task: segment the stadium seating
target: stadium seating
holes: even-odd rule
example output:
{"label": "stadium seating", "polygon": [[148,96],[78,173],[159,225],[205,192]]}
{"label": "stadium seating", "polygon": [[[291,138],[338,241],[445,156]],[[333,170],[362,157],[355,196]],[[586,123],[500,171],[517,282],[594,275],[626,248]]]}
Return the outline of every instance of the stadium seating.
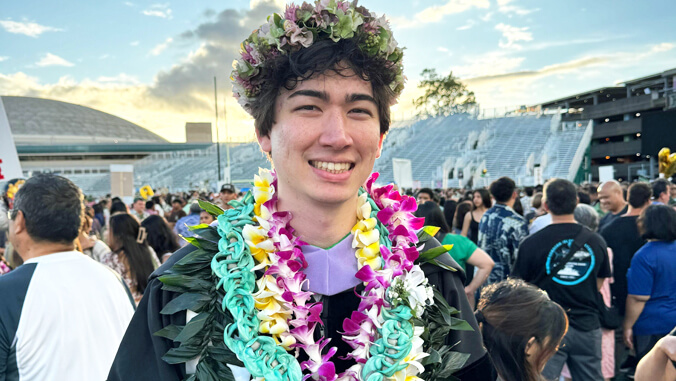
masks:
{"label": "stadium seating", "polygon": [[[487,119],[477,119],[464,113],[449,116],[398,123],[392,126],[384,143],[381,157],[376,160],[375,168],[380,174],[379,183],[394,182],[392,159],[399,158],[411,160],[412,173],[415,186],[442,187],[444,177],[452,170],[453,176],[446,181],[447,187],[472,186],[483,186],[500,176],[510,176],[520,185],[535,185],[533,166],[540,164],[544,179],[555,177],[571,178],[571,163],[582,140],[586,128],[562,128],[561,123],[550,116],[521,116]],[[153,154],[135,163],[134,174],[134,184],[137,188],[147,184],[157,188],[165,188],[172,191],[186,191],[192,189],[217,190],[217,176],[216,145],[204,150],[184,151]],[[231,181],[241,188],[247,188],[260,167],[270,168],[269,162],[256,143],[230,144],[231,172]],[[74,180],[89,194],[104,194],[110,192],[109,180],[98,174],[85,181],[85,176],[73,176]],[[221,144],[221,169],[227,166],[226,145]]]}

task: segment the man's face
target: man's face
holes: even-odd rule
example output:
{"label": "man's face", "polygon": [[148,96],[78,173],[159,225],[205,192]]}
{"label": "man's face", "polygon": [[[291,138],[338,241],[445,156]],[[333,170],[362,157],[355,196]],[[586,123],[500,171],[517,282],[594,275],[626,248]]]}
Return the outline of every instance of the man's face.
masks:
{"label": "man's face", "polygon": [[[380,133],[379,117],[370,84],[356,76],[344,77],[331,72],[299,83],[294,90],[282,89],[275,105],[275,122],[268,136],[257,136],[263,151],[270,152],[278,178],[280,200],[291,197],[302,203],[340,204],[356,198],[358,189],[365,181],[371,172],[376,158],[380,155],[383,137]],[[351,73],[343,72],[345,76]]]}
{"label": "man's face", "polygon": [[422,192],[418,194],[416,199],[418,204],[421,205],[428,201],[432,201],[432,199],[429,194],[425,192]]}
{"label": "man's face", "polygon": [[145,207],[145,202],[141,201],[143,200],[139,200],[133,203],[133,209],[138,213],[144,212],[143,211]]}
{"label": "man's face", "polygon": [[172,203],[172,210],[174,211],[178,211],[182,208],[182,204],[179,202],[176,202]]}
{"label": "man's face", "polygon": [[624,201],[622,195],[621,190],[603,188],[598,191],[598,199],[600,203],[602,209],[606,211],[617,211],[618,207],[622,205]]}
{"label": "man's face", "polygon": [[225,192],[220,192],[220,198],[223,203],[227,204],[228,202],[233,200],[237,198],[237,194],[233,192],[223,191]]}
{"label": "man's face", "polygon": [[676,199],[676,184],[672,184],[670,187],[670,196],[672,199]]}

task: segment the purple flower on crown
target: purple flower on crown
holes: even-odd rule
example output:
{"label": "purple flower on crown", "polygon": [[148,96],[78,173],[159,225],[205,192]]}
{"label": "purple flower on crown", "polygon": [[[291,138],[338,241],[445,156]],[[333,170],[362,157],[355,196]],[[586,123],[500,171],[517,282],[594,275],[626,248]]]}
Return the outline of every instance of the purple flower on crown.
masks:
{"label": "purple flower on crown", "polygon": [[363,24],[363,28],[366,33],[374,34],[378,34],[380,29],[380,27],[378,24],[376,20],[373,20]]}
{"label": "purple flower on crown", "polygon": [[337,1],[336,8],[342,10],[343,12],[347,12],[349,7],[349,3],[346,1]]}
{"label": "purple flower on crown", "polygon": [[297,11],[299,7],[292,3],[292,4],[287,5],[284,15],[284,19],[292,22],[295,23],[297,22]]}
{"label": "purple flower on crown", "polygon": [[249,63],[254,66],[259,65],[262,61],[261,56],[255,47],[252,43],[243,44],[244,51],[242,53],[242,58]]}

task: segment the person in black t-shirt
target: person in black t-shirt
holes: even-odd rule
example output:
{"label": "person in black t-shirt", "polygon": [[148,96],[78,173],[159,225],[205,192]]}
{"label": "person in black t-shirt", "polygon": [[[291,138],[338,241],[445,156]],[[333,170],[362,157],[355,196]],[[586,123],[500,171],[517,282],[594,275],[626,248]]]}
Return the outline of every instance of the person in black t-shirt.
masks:
{"label": "person in black t-shirt", "polygon": [[614,283],[610,284],[615,307],[616,305],[619,313],[624,316],[627,293],[627,272],[630,266],[634,254],[645,242],[638,230],[637,223],[637,219],[640,214],[646,207],[650,205],[651,189],[649,185],[645,183],[633,183],[628,190],[628,196],[629,206],[627,212],[607,225],[600,233],[605,240],[609,248],[613,249],[613,271]]}
{"label": "person in black t-shirt", "polygon": [[607,212],[607,214],[601,218],[599,225],[599,231],[616,219],[627,212],[628,206],[625,200],[621,185],[616,180],[611,180],[601,184],[598,188],[598,193],[599,201],[603,210]]}
{"label": "person in black t-shirt", "polygon": [[569,330],[555,356],[547,364],[542,374],[547,380],[559,377],[564,364],[567,363],[573,379],[594,381],[603,379],[601,368],[601,333],[596,298],[604,279],[611,276],[606,244],[602,237],[595,233],[588,232],[589,237],[566,264],[554,274],[550,274],[551,270],[566,257],[575,238],[584,227],[576,223],[573,215],[577,202],[576,188],[571,182],[561,179],[553,179],[545,185],[545,207],[552,216],[552,224],[525,239],[519,246],[517,258],[512,275],[528,282],[534,282],[548,293],[551,299],[561,305],[568,313],[570,324]]}

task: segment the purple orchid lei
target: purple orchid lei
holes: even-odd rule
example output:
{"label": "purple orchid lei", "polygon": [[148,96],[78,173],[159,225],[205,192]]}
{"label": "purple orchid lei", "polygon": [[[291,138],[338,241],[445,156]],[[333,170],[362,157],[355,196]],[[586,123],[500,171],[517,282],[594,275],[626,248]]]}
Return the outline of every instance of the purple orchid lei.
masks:
{"label": "purple orchid lei", "polygon": [[[255,217],[260,226],[244,229],[243,235],[259,268],[267,268],[263,276],[257,282],[259,291],[254,296],[262,333],[270,333],[277,343],[287,349],[303,350],[309,359],[300,364],[304,380],[311,377],[326,381],[371,379],[372,371],[364,376],[363,369],[388,368],[388,377],[398,370],[414,376],[421,365],[415,361],[423,357],[420,331],[410,328],[403,346],[410,349],[398,355],[399,359],[392,364],[369,363],[371,346],[379,341],[388,316],[399,314],[403,324],[409,324],[406,317],[411,315],[408,307],[400,306],[395,310],[387,295],[388,288],[394,279],[416,271],[413,265],[419,254],[414,245],[419,241],[415,232],[423,227],[424,219],[412,216],[418,205],[412,197],[400,195],[391,185],[379,188],[374,185],[379,174],[373,173],[365,184],[365,191],[360,197],[360,204],[357,212],[360,222],[354,227],[355,247],[360,247],[356,254],[360,264],[356,277],[366,284],[359,306],[343,324],[344,339],[354,350],[345,357],[355,360],[355,364],[342,374],[336,374],[334,364],[331,360],[337,349],[333,346],[324,351],[330,339],[314,340],[314,331],[321,320],[322,302],[312,302],[313,293],[302,289],[307,282],[303,271],[308,267],[300,246],[306,244],[294,235],[290,213],[276,211],[277,197],[275,193],[277,182],[274,172],[261,171],[254,181]],[[380,261],[373,261],[367,249],[376,246]],[[412,373],[405,368],[413,368]]]}

